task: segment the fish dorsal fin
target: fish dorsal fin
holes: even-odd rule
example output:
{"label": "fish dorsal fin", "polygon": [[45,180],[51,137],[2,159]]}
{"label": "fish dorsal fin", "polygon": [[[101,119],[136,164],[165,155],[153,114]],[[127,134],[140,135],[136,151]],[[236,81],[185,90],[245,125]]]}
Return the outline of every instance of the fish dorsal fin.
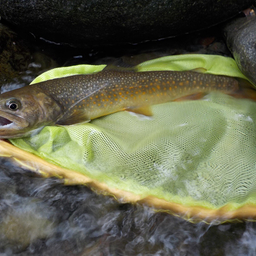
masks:
{"label": "fish dorsal fin", "polygon": [[126,65],[125,64],[121,65],[117,65],[117,66],[112,64],[111,65],[107,65],[102,71],[104,72],[105,71],[115,71],[130,72],[135,72],[137,71],[137,67],[136,66]]}

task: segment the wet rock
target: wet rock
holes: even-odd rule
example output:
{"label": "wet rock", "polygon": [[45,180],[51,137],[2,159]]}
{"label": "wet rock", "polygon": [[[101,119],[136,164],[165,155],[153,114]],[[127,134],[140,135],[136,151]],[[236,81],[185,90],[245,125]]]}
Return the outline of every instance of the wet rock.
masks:
{"label": "wet rock", "polygon": [[136,1],[104,0],[72,0],[47,0],[43,1],[37,0],[30,0],[26,1],[16,0],[1,0],[0,14],[3,19],[11,23],[24,28],[38,36],[59,43],[66,43],[80,47],[131,42],[137,42],[168,37],[177,35],[209,27],[228,19],[255,3],[255,0],[232,0],[224,1],[200,0],[196,1],[186,0],[140,0]]}
{"label": "wet rock", "polygon": [[44,70],[55,67],[56,63],[49,57],[40,52],[35,50],[27,41],[23,39],[16,33],[7,27],[0,23],[0,71],[1,75],[0,78],[0,82],[1,92],[4,92],[8,86],[8,90],[23,86],[29,84],[38,74]]}
{"label": "wet rock", "polygon": [[250,16],[246,17],[240,18],[230,23],[224,28],[224,32],[226,39],[227,44],[235,59],[240,69],[244,74],[246,76],[256,85],[256,35],[255,31],[256,25],[256,16]]}

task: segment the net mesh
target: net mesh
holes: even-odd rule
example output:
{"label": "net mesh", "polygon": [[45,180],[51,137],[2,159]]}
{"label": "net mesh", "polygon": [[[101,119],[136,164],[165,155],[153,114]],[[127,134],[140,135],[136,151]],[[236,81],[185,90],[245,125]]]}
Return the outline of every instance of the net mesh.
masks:
{"label": "net mesh", "polygon": [[[151,196],[187,206],[200,206],[212,209],[217,209],[228,204],[231,209],[236,209],[248,203],[256,205],[256,129],[255,125],[256,117],[256,103],[245,99],[237,99],[221,93],[211,93],[201,100],[193,101],[173,102],[152,106],[153,118],[147,118],[125,112],[120,112],[94,120],[90,123],[67,126],[52,126],[46,127],[38,134],[29,138],[10,140],[14,145],[40,156],[48,161],[64,167],[84,174],[111,187],[130,192],[143,197]],[[147,70],[168,69],[176,69],[172,66],[179,66],[176,70],[189,69],[200,67],[206,68],[208,72],[243,77],[232,59],[218,56],[202,55],[187,56],[183,55],[180,59],[176,56],[146,62],[140,65],[140,71]],[[64,69],[66,73],[74,74],[80,66]],[[47,74],[47,79],[55,77],[53,71]],[[36,81],[44,80],[44,75]]]}

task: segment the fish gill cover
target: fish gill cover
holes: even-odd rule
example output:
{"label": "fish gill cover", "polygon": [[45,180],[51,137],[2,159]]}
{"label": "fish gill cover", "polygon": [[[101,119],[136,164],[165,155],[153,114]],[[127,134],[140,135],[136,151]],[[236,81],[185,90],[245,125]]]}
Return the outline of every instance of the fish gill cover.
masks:
{"label": "fish gill cover", "polygon": [[[158,208],[168,210],[188,218],[195,216],[199,218],[219,218],[226,219],[255,217],[256,201],[256,128],[255,124],[256,116],[256,103],[246,99],[236,99],[230,96],[216,92],[208,94],[203,100],[166,103],[152,106],[153,118],[140,118],[127,112],[120,112],[97,119],[89,123],[69,126],[50,126],[43,128],[39,134],[28,138],[10,140],[14,145],[38,156],[49,162],[64,168],[60,173],[53,168],[47,173],[42,169],[46,176],[53,175],[65,177],[67,184],[86,183],[102,193],[111,194],[126,201],[135,202],[145,202]],[[199,68],[205,69],[207,73],[245,78],[238,68],[233,59],[220,56],[190,54],[192,55],[169,56],[145,62],[137,66],[138,71],[167,70],[191,70]],[[88,65],[80,65],[50,70],[36,78],[33,83],[64,76],[85,73],[97,72],[103,69],[105,65],[96,66]]]}

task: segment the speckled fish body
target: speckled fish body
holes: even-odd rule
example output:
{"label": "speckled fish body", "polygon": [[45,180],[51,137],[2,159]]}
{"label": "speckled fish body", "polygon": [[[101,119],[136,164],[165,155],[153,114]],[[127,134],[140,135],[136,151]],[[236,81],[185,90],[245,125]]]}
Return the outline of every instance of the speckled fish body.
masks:
{"label": "speckled fish body", "polygon": [[56,79],[53,87],[53,81],[37,84],[46,94],[51,96],[61,107],[64,115],[56,121],[61,124],[73,123],[72,120],[81,121],[90,120],[119,111],[127,110],[136,112],[138,109],[149,106],[174,100],[181,97],[201,92],[222,91],[227,93],[238,90],[239,85],[237,80],[229,77],[222,76],[208,75],[195,72],[172,72],[164,71],[142,72],[106,71],[93,75],[82,75]]}
{"label": "speckled fish body", "polygon": [[73,124],[87,121],[119,111],[126,110],[147,115],[151,114],[146,110],[149,106],[174,100],[188,95],[192,95],[198,93],[207,93],[213,91],[220,91],[230,94],[237,92],[240,88],[239,80],[229,77],[212,75],[193,72],[158,71],[140,72],[105,70],[98,73],[87,75],[79,75],[50,80],[5,93],[0,96],[0,138],[20,137],[29,135],[33,130],[38,129],[46,125],[61,124]]}

